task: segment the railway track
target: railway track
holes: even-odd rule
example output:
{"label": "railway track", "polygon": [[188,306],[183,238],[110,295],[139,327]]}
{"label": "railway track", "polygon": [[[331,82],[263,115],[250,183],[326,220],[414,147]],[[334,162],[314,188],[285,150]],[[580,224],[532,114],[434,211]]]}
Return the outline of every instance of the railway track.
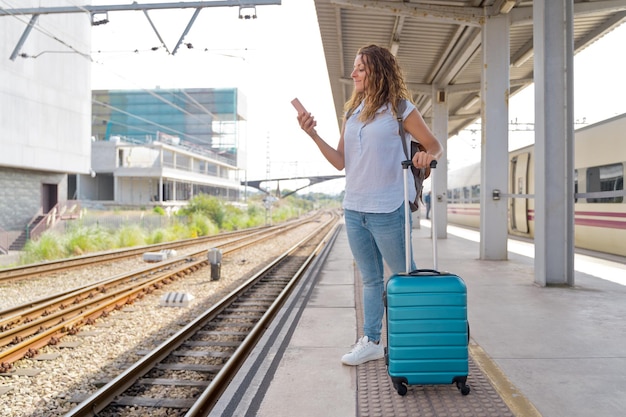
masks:
{"label": "railway track", "polygon": [[[14,362],[21,359],[34,357],[43,346],[57,344],[64,335],[76,334],[81,326],[94,323],[98,318],[108,315],[112,310],[120,309],[160,287],[195,271],[207,265],[207,248],[133,271],[128,273],[106,278],[95,283],[58,294],[0,312],[0,372],[8,372]],[[226,255],[231,254],[246,247],[264,242],[308,222],[317,221],[319,217],[312,217],[275,227],[256,229],[245,234],[229,234],[226,238],[222,237],[222,244],[215,246]]]}
{"label": "railway track", "polygon": [[175,250],[198,245],[210,245],[216,242],[220,242],[226,239],[238,239],[253,233],[266,229],[267,227],[254,228],[223,233],[217,235],[207,236],[164,243],[140,246],[125,249],[115,250],[80,256],[78,257],[45,262],[4,269],[0,269],[0,282],[14,280],[18,280],[55,274],[102,263],[118,261],[124,259],[141,256],[147,252],[156,252],[164,250]]}
{"label": "railway track", "polygon": [[177,250],[200,245],[212,245],[225,241],[241,239],[255,233],[262,232],[267,229],[285,228],[301,222],[311,220],[306,218],[289,221],[278,226],[264,226],[222,233],[217,235],[207,236],[149,245],[140,246],[85,255],[77,257],[26,265],[16,267],[0,269],[0,283],[5,281],[18,280],[55,274],[89,266],[141,256],[147,252],[157,252],[167,250]]}
{"label": "railway track", "polygon": [[66,417],[91,416],[123,416],[127,407],[142,415],[193,416],[206,416],[272,320],[324,246],[337,232],[336,223],[337,217],[333,217],[321,224],[319,228],[272,262],[152,351],[148,352],[138,361],[70,411]]}

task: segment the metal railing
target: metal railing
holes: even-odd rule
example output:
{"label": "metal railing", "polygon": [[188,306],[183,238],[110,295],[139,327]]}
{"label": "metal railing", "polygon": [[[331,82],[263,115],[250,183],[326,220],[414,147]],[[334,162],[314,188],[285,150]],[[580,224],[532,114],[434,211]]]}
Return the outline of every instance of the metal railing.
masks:
{"label": "metal railing", "polygon": [[[37,239],[42,233],[56,225],[61,220],[75,219],[79,217],[81,209],[79,200],[69,200],[56,204],[48,213],[44,214],[41,209],[39,211],[31,220],[27,226],[27,239]],[[43,218],[37,222],[37,219],[43,215]]]}
{"label": "metal railing", "polygon": [[0,254],[8,254],[9,252],[9,248],[10,244],[9,239],[9,233],[4,230],[4,229],[0,228]]}

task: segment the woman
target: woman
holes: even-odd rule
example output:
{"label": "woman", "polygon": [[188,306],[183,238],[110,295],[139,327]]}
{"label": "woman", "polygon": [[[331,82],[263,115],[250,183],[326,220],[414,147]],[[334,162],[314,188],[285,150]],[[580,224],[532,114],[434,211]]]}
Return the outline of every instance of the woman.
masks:
{"label": "woman", "polygon": [[[327,144],[315,131],[316,121],[309,112],[301,112],[298,116],[299,125],[315,142],[326,159],[339,171],[345,168],[346,178],[345,195],[343,203],[348,241],[363,281],[364,335],[342,359],[342,364],[357,365],[384,357],[384,347],[380,342],[384,310],[383,299],[384,282],[383,258],[393,273],[405,271],[405,246],[404,189],[401,162],[406,159],[401,141],[396,113],[398,100],[406,100],[406,108],[402,117],[404,129],[425,147],[426,152],[416,153],[412,159],[414,165],[419,168],[429,167],[431,161],[442,157],[442,147],[427,126],[419,112],[411,101],[399,65],[388,49],[374,45],[360,48],[356,56],[351,76],[354,82],[354,89],[351,97],[345,105],[346,112],[338,145],[334,148]],[[415,188],[411,186],[410,202],[415,198]],[[410,264],[415,268],[413,259]]]}

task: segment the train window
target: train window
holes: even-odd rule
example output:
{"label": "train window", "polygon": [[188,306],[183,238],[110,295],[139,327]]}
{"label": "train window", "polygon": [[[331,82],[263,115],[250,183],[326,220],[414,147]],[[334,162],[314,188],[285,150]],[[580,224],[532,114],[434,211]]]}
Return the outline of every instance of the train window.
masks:
{"label": "train window", "polygon": [[471,197],[470,188],[468,187],[463,187],[463,203],[467,203],[471,202]]}
{"label": "train window", "polygon": [[478,185],[473,185],[471,188],[471,202],[474,203],[480,203],[480,184],[476,184]]}
{"label": "train window", "polygon": [[[587,192],[597,192],[623,190],[623,164],[614,164],[610,165],[587,168]],[[622,196],[617,197],[612,197],[590,198],[586,200],[591,203],[620,203],[624,201]]]}
{"label": "train window", "polygon": [[458,203],[460,202],[461,190],[460,188],[456,188],[454,189],[453,190],[453,197],[452,199],[454,203]]}

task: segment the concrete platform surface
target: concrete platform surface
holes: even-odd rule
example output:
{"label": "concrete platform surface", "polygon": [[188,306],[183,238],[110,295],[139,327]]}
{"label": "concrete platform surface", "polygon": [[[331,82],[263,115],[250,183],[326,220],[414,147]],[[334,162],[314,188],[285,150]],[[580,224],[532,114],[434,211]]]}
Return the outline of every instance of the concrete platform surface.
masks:
{"label": "concrete platform surface", "polygon": [[[345,230],[341,231],[320,272],[321,276],[308,294],[299,296],[304,309],[298,317],[293,316],[292,330],[279,330],[267,336],[283,343],[259,364],[258,381],[237,395],[243,398],[237,407],[219,406],[212,415],[275,417],[287,416],[318,417],[452,415],[574,417],[622,416],[626,407],[626,324],[626,304],[626,265],[577,255],[575,287],[540,287],[534,284],[533,245],[510,240],[508,261],[480,261],[476,232],[449,226],[447,238],[438,241],[439,269],[456,273],[464,279],[468,288],[468,311],[471,330],[471,367],[468,382],[471,387],[473,378],[478,388],[465,397],[457,393],[454,398],[468,398],[465,406],[447,405],[444,391],[409,387],[409,394],[403,398],[392,392],[379,398],[379,386],[390,383],[384,371],[384,360],[356,367],[343,366],[339,360],[360,335],[358,326],[360,311],[358,277],[348,245]],[[421,228],[413,230],[414,252],[418,266],[428,268],[432,266],[429,222],[422,219]],[[375,396],[380,405],[362,405]],[[223,397],[236,395],[235,387]],[[428,402],[434,411],[423,411]],[[366,383],[361,381],[364,371],[368,379]],[[442,408],[433,404],[442,400]]]}

